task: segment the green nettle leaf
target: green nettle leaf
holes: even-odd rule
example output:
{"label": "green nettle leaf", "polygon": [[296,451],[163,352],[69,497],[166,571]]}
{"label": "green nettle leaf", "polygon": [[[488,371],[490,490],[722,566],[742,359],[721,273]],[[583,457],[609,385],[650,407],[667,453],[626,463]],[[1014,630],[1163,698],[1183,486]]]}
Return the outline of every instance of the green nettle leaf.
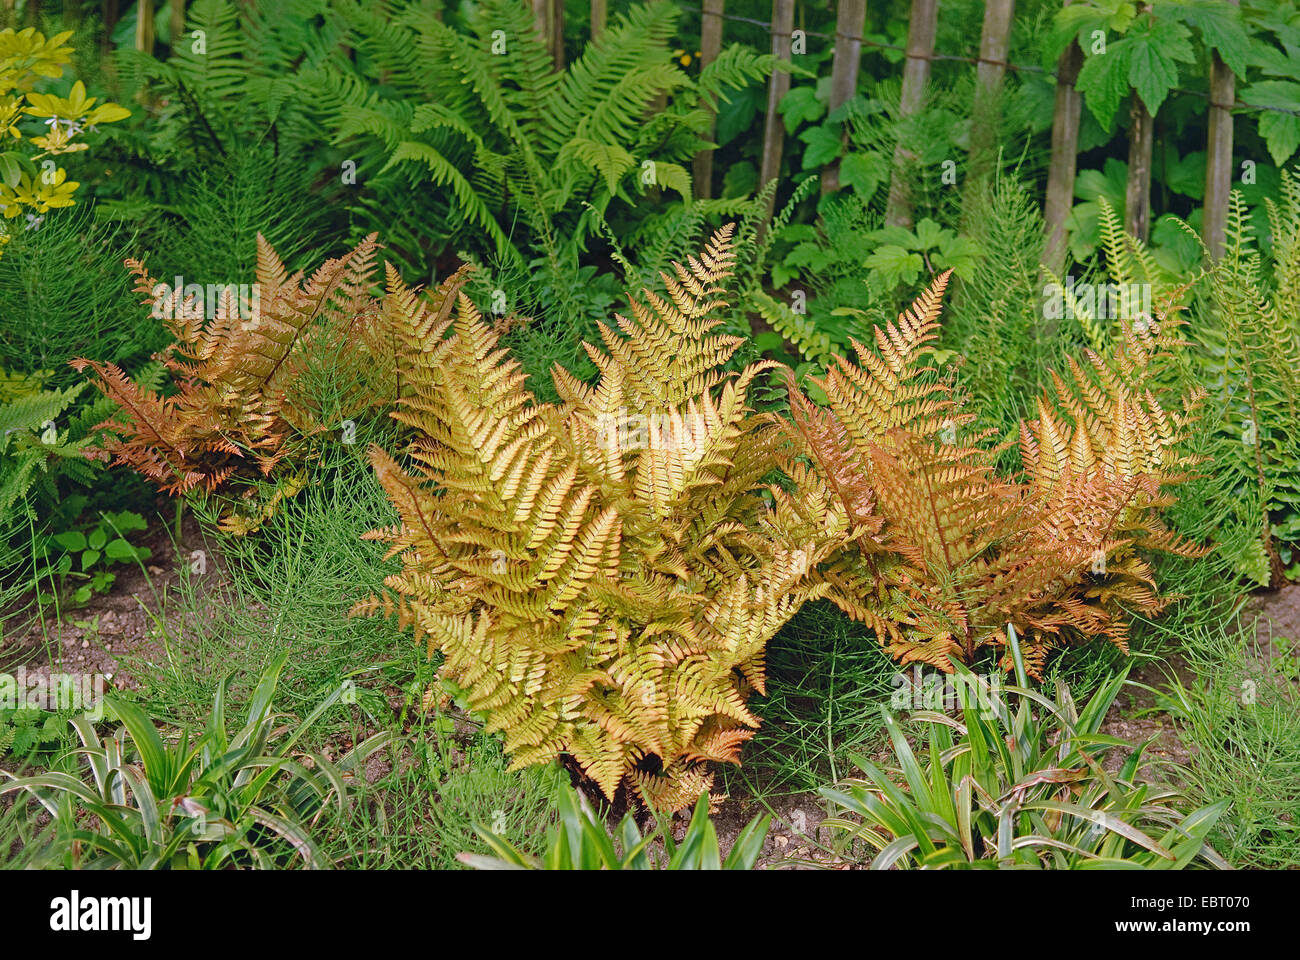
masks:
{"label": "green nettle leaf", "polygon": [[922,250],[927,250],[940,245],[946,235],[951,236],[952,232],[944,229],[935,221],[929,218],[923,218],[915,227],[916,245]]}
{"label": "green nettle leaf", "polygon": [[746,196],[756,190],[758,185],[758,172],[754,164],[747,161],[731,165],[724,174],[723,183],[723,198],[734,198]]}
{"label": "green nettle leaf", "polygon": [[1300,110],[1300,83],[1292,81],[1261,81],[1251,85],[1241,92],[1242,101],[1257,106],[1277,108],[1273,110],[1262,112],[1259,119],[1259,133],[1264,139],[1275,164],[1281,166],[1292,156],[1300,145],[1300,117],[1293,113],[1280,113],[1275,110]]}
{"label": "green nettle leaf", "polygon": [[1087,44],[1094,31],[1100,30],[1108,34],[1123,34],[1137,14],[1137,8],[1134,0],[1094,0],[1090,3],[1077,3],[1064,7],[1057,12],[1052,30],[1044,47],[1044,68],[1053,69],[1062,52],[1071,41],[1077,40],[1083,49],[1087,49]]}
{"label": "green nettle leaf", "polygon": [[980,246],[969,238],[954,235],[944,238],[939,245],[939,251],[932,259],[932,264],[936,270],[952,269],[962,279],[969,280],[973,279],[976,265],[982,253]]}
{"label": "green nettle leaf", "polygon": [[103,549],[107,541],[107,532],[101,527],[91,531],[87,538],[87,543],[90,549],[98,551]]}
{"label": "green nettle leaf", "polygon": [[1129,91],[1131,46],[1126,38],[1109,44],[1105,53],[1093,54],[1086,59],[1078,75],[1076,87],[1085,97],[1089,109],[1102,127],[1108,130],[1117,109]]}
{"label": "green nettle leaf", "polygon": [[137,556],[137,549],[124,539],[119,537],[107,543],[104,553],[107,557],[114,560],[120,560],[131,559]]}
{"label": "green nettle leaf", "polygon": [[148,526],[147,522],[141,514],[131,511],[125,511],[115,514],[105,514],[105,520],[116,530],[121,533],[146,530]]}
{"label": "green nettle leaf", "polygon": [[1206,46],[1217,51],[1224,63],[1239,77],[1244,77],[1251,50],[1250,39],[1243,26],[1239,8],[1219,0],[1183,0],[1177,3],[1157,3],[1152,11],[1158,20],[1179,19],[1198,29],[1201,37]]}
{"label": "green nettle leaf", "polygon": [[80,551],[86,549],[87,543],[84,533],[77,531],[65,531],[54,535],[53,540],[62,548],[69,551]]}
{"label": "green nettle leaf", "polygon": [[865,265],[872,271],[871,282],[882,288],[891,288],[903,283],[914,283],[919,276],[924,264],[921,255],[896,245],[883,245],[865,260]]}
{"label": "green nettle leaf", "polygon": [[798,137],[808,145],[803,156],[803,169],[807,170],[820,167],[836,158],[841,153],[842,145],[840,125],[828,123],[820,126],[809,128]]}
{"label": "green nettle leaf", "polygon": [[791,89],[782,100],[780,106],[787,134],[792,134],[801,124],[817,122],[826,113],[826,105],[817,98],[815,87],[807,85]]}
{"label": "green nettle leaf", "polygon": [[742,133],[751,129],[764,101],[764,93],[761,87],[751,86],[739,91],[729,88],[724,91],[725,98],[719,107],[715,140],[719,146],[725,146]]}
{"label": "green nettle leaf", "polygon": [[1259,133],[1264,139],[1275,164],[1279,166],[1287,162],[1300,146],[1300,116],[1271,112],[1266,112],[1259,119]]}
{"label": "green nettle leaf", "polygon": [[1203,199],[1204,193],[1206,157],[1204,151],[1195,151],[1175,162],[1165,164],[1164,170],[1166,183],[1171,190],[1199,201]]}
{"label": "green nettle leaf", "polygon": [[1194,62],[1194,54],[1189,40],[1190,32],[1181,24],[1169,21],[1145,20],[1138,23],[1124,40],[1130,44],[1128,79],[1152,115],[1156,114],[1167,95],[1178,84],[1178,69],[1175,61]]}
{"label": "green nettle leaf", "polygon": [[1094,169],[1080,171],[1076,178],[1074,191],[1077,198],[1086,201],[1095,201],[1104,197],[1117,209],[1123,206],[1125,195],[1125,187],[1127,180],[1127,162],[1114,158],[1107,158],[1101,171]]}
{"label": "green nettle leaf", "polygon": [[81,556],[81,568],[83,572],[88,571],[97,563],[101,555],[100,550],[91,549],[83,552]]}
{"label": "green nettle leaf", "polygon": [[875,193],[879,186],[888,179],[889,163],[882,154],[871,152],[848,153],[841,161],[839,178],[842,185],[850,187],[864,200],[869,200]]}

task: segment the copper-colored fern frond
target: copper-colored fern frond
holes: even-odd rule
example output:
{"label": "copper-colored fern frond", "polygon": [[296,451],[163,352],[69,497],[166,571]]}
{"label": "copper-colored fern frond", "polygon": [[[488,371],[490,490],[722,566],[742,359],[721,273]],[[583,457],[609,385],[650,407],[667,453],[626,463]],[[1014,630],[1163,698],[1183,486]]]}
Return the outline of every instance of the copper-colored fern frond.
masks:
{"label": "copper-colored fern frond", "polygon": [[[806,501],[830,503],[842,513],[840,551],[817,571],[830,599],[850,615],[867,623],[891,655],[951,671],[955,660],[970,662],[982,648],[992,648],[1009,670],[1007,624],[1017,629],[1029,674],[1038,676],[1051,649],[1072,641],[1105,636],[1125,649],[1129,609],[1155,615],[1169,600],[1156,594],[1152,569],[1136,551],[1166,551],[1194,557],[1202,548],[1180,541],[1159,522],[1158,511],[1173,502],[1171,488],[1186,479],[1191,460],[1180,450],[1184,429],[1195,409],[1196,395],[1184,399],[1182,414],[1167,411],[1155,386],[1158,363],[1175,345],[1176,320],[1163,318],[1158,330],[1127,328],[1110,359],[1086,351],[1084,364],[1070,362],[1070,378],[1055,377],[1056,401],[1040,397],[1037,419],[1020,427],[1023,481],[999,477],[993,468],[999,448],[984,448],[972,414],[959,413],[942,383],[923,362],[935,336],[945,274],[895,323],[875,330],[876,350],[857,344],[858,364],[836,356],[820,385],[827,395],[826,409],[817,408],[790,384],[791,422],[787,430],[818,468],[798,483]],[[869,521],[857,536],[844,531]]]}
{"label": "copper-colored fern frond", "polygon": [[[728,229],[665,280],[665,295],[646,290],[616,327],[601,327],[605,349],[586,346],[599,374],[590,385],[556,368],[557,404],[539,403],[527,389],[525,376],[469,301],[461,297],[452,327],[415,309],[408,291],[392,279],[381,311],[404,318],[406,332],[395,340],[407,383],[396,417],[419,434],[403,464],[376,450],[371,459],[402,520],[401,527],[373,533],[401,557],[403,573],[386,581],[395,599],[365,601],[358,613],[388,613],[421,628],[446,656],[444,672],[466,690],[471,708],[487,713],[489,729],[502,731],[514,765],[541,763],[567,753],[609,797],[626,784],[651,805],[673,808],[692,802],[711,781],[708,762],[733,762],[759,720],[744,704],[748,691],[763,688],[763,646],[805,599],[822,591],[811,570],[825,560],[830,539],[788,502],[774,510],[761,498],[779,448],[774,424],[750,410],[746,393],[763,364],[737,374],[722,369],[739,344],[734,338],[710,336],[735,259]],[[461,282],[458,275],[441,292],[448,295]]]}
{"label": "copper-colored fern frond", "polygon": [[[212,316],[205,316],[203,300],[178,290],[163,293],[140,261],[126,261],[136,280],[135,288],[165,319],[176,340],[160,355],[178,391],[166,397],[141,389],[115,366],[80,359],[73,364],[81,371],[90,366],[102,391],[120,405],[120,412],[104,425],[110,434],[105,446],[117,461],[132,466],[166,492],[177,494],[194,489],[223,493],[232,483],[267,479],[284,464],[293,462],[295,473],[310,455],[309,438],[344,425],[325,418],[317,384],[348,417],[386,400],[373,381],[390,366],[368,348],[373,335],[346,344],[349,358],[340,363],[345,341],[341,332],[364,327],[369,335],[382,322],[370,290],[377,245],[373,234],[344,256],[327,262],[304,283],[301,274],[291,274],[264,238],[258,236],[255,296],[250,303],[239,303],[231,288],[223,288]],[[230,529],[254,528],[244,513],[230,516]],[[287,493],[283,487],[269,501],[272,510]]]}

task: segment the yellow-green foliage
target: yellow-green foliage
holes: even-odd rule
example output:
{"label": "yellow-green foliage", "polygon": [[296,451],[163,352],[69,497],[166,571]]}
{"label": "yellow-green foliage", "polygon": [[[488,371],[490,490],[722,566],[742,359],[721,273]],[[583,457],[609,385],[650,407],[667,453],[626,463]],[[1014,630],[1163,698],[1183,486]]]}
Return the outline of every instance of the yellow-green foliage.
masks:
{"label": "yellow-green foliage", "polygon": [[603,348],[586,345],[600,378],[589,386],[558,367],[553,373],[561,403],[539,404],[525,387],[525,378],[467,298],[459,296],[454,322],[451,307],[465,274],[450,279],[429,302],[418,299],[391,270],[383,314],[403,327],[409,387],[396,416],[421,434],[406,453],[406,470],[383,449],[371,448],[372,462],[402,521],[369,537],[389,542],[403,569],[386,579],[387,594],[358,604],[357,611],[393,613],[445,654],[444,674],[467,690],[470,708],[488,713],[488,729],[503,731],[515,765],[541,763],[568,752],[610,798],[624,782],[655,807],[673,809],[692,802],[711,782],[707,761],[734,761],[759,721],[745,703],[750,690],[764,691],[764,645],[805,600],[825,590],[808,579],[832,543],[820,526],[830,514],[812,515],[777,488],[761,495],[774,461],[777,426],[748,408],[745,391],[767,363],[736,373],[723,370],[742,341],[711,333],[734,258],[729,227],[665,282],[666,297],[647,290],[614,329],[601,325]]}
{"label": "yellow-green foliage", "polygon": [[[71,60],[72,48],[64,44],[73,35],[70,30],[47,39],[30,27],[17,32],[11,28],[0,31],[0,212],[9,220],[27,210],[31,216],[42,215],[54,208],[72,206],[78,182],[67,180],[67,172],[52,161],[35,165],[46,158],[86,150],[88,145],[77,140],[81,134],[99,124],[118,121],[129,116],[129,111],[115,103],[96,104],[96,98],[86,96],[85,84],[76,81],[67,98],[32,92],[41,78],[59,78]],[[17,123],[26,116],[42,119],[50,129],[25,141]],[[35,149],[29,152],[16,149],[25,142]]]}

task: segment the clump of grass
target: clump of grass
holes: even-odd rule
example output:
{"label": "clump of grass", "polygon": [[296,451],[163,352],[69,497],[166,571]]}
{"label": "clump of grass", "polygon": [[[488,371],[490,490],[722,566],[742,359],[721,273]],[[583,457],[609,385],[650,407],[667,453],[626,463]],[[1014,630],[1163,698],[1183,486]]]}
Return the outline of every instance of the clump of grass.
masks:
{"label": "clump of grass", "polygon": [[1257,635],[1253,624],[1245,624],[1238,616],[1200,625],[1185,636],[1182,652],[1195,679],[1188,687],[1172,676],[1170,693],[1162,704],[1180,723],[1180,736],[1191,752],[1185,776],[1195,803],[1228,798],[1231,804],[1211,835],[1211,842],[1233,866],[1273,869],[1300,868],[1300,708],[1297,681],[1300,665],[1292,654],[1278,657],[1276,641]]}
{"label": "clump of grass", "polygon": [[753,701],[764,723],[745,750],[743,767],[725,767],[719,770],[722,786],[753,796],[815,790],[851,767],[850,755],[867,749],[884,735],[878,705],[889,700],[899,670],[866,627],[846,619],[827,603],[819,602],[805,606],[769,643],[767,653],[767,696]]}
{"label": "clump of grass", "polygon": [[497,738],[475,733],[466,738],[453,736],[444,714],[423,715],[415,727],[393,742],[386,760],[388,769],[367,789],[348,817],[326,824],[325,846],[341,867],[356,869],[464,869],[456,854],[490,852],[475,831],[476,824],[486,827],[532,855],[544,850],[547,830],[555,818],[555,803],[567,777],[558,766],[510,771]]}

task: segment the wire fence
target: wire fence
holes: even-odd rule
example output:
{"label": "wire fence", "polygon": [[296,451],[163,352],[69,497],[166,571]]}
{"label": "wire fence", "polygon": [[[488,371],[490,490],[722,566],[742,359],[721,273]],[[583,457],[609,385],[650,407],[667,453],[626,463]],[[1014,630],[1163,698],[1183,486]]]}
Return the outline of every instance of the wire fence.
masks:
{"label": "wire fence", "polygon": [[[899,45],[842,33],[838,31],[829,34],[811,30],[801,30],[805,36],[828,40],[843,39],[871,48],[893,50],[916,59],[995,65],[1011,71],[1043,74],[1057,80],[1056,72],[1037,65],[1023,64],[985,58],[938,53],[924,55],[908,54],[907,48]],[[1249,104],[1236,99],[1232,105],[1212,103],[1213,106],[1236,111],[1256,111],[1273,112],[1300,117],[1300,107],[1292,109],[1267,105]],[[733,14],[708,12],[697,6],[683,5],[682,8],[706,16],[717,16],[725,20],[743,23],[761,28],[772,34],[772,28],[769,22]],[[1170,92],[1194,96],[1208,101],[1212,98],[1208,92],[1181,88],[1171,88]]]}

